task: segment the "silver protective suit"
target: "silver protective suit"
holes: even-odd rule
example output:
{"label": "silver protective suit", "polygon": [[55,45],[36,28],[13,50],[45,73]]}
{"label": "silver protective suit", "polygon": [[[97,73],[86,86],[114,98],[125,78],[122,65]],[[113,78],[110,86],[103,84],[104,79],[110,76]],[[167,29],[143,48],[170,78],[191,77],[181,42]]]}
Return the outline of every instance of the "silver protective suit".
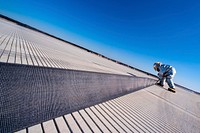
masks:
{"label": "silver protective suit", "polygon": [[173,82],[173,77],[175,76],[176,72],[175,68],[173,68],[173,67],[169,65],[161,64],[162,65],[158,67],[158,73],[159,71],[158,75],[160,80],[161,85],[164,85],[166,79],[166,83],[167,82],[169,87],[171,88],[175,88],[175,86]]}

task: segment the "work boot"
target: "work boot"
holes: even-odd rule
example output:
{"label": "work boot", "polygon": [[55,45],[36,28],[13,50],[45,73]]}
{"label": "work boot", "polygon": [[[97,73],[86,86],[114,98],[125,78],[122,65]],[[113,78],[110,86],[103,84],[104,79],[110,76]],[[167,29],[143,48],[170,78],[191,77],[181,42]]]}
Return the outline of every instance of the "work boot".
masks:
{"label": "work boot", "polygon": [[168,90],[175,93],[176,92],[175,88],[168,88]]}
{"label": "work boot", "polygon": [[162,87],[165,85],[163,85],[159,82],[160,83],[156,83],[156,85],[158,85]]}

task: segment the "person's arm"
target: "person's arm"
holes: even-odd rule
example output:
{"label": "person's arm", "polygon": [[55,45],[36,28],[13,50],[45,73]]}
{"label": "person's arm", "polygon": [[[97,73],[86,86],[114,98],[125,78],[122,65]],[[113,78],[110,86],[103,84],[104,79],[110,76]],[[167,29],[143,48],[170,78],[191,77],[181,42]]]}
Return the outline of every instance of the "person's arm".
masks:
{"label": "person's arm", "polygon": [[164,73],[163,72],[163,77],[165,77],[169,76],[169,72],[172,68],[172,66],[168,66],[168,67]]}

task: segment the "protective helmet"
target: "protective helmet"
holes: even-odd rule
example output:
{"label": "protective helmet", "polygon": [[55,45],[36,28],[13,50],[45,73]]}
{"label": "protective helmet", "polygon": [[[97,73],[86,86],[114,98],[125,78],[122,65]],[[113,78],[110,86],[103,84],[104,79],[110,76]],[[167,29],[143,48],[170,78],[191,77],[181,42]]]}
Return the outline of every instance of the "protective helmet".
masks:
{"label": "protective helmet", "polygon": [[157,63],[154,63],[153,67],[155,71],[160,71],[158,69],[161,65],[161,63],[159,62],[155,62]]}

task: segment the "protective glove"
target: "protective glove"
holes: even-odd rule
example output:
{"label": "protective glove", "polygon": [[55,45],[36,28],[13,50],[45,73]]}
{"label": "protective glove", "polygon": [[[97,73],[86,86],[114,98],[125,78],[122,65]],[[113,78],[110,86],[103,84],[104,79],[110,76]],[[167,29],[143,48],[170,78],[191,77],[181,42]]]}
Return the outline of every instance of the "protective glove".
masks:
{"label": "protective glove", "polygon": [[158,77],[163,77],[163,74],[162,73],[158,73]]}

